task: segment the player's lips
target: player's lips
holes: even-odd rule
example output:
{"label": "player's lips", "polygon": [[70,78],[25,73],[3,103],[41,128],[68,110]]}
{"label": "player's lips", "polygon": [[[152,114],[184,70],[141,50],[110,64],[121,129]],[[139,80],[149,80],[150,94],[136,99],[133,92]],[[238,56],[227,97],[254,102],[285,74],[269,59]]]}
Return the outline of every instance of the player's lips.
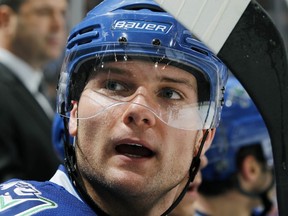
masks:
{"label": "player's lips", "polygon": [[144,157],[149,158],[155,155],[155,152],[149,148],[147,144],[143,142],[139,141],[131,140],[122,140],[118,142],[117,143],[115,147],[116,152],[119,154],[125,155],[125,156],[133,158],[142,158]]}

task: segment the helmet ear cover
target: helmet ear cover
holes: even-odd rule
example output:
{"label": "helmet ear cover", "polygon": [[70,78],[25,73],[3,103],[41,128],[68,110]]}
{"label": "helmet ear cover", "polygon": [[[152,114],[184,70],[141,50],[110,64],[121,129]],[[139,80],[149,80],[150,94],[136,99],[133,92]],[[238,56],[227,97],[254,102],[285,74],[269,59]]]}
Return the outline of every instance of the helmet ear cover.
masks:
{"label": "helmet ear cover", "polygon": [[[159,57],[147,56],[139,56],[141,55],[136,56],[116,55],[118,56],[113,55],[109,55],[102,58],[93,58],[81,63],[78,68],[77,66],[74,73],[71,76],[69,86],[69,96],[68,94],[69,101],[79,101],[82,92],[84,88],[87,83],[91,78],[95,72],[99,69],[102,62],[111,62],[115,61],[115,57],[119,62],[119,60],[126,61],[132,61],[136,59],[147,61],[155,63],[162,63],[176,67],[184,70],[191,74],[197,79],[197,84],[198,102],[203,102],[210,99],[210,84],[206,77],[205,77],[204,73],[195,67],[189,66],[179,62],[168,60],[170,59],[164,59]],[[70,102],[69,111],[72,109],[72,105]]]}

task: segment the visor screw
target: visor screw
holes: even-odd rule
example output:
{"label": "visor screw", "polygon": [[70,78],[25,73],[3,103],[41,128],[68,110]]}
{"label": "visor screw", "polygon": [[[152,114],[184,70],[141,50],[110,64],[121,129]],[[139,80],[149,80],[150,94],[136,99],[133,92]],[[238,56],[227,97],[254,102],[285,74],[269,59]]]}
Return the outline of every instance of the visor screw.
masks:
{"label": "visor screw", "polygon": [[223,97],[222,98],[220,101],[221,106],[224,106],[224,103],[225,101]]}
{"label": "visor screw", "polygon": [[156,46],[160,46],[161,45],[161,41],[158,39],[153,39],[152,42],[153,45]]}
{"label": "visor screw", "polygon": [[124,44],[127,43],[127,38],[125,37],[120,37],[118,40],[118,41],[120,44]]}

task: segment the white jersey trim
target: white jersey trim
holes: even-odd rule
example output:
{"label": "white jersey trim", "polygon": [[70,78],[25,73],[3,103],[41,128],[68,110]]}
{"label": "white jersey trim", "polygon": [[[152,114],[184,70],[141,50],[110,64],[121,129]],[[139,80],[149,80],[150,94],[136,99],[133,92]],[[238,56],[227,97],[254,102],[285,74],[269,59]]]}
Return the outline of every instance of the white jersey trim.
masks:
{"label": "white jersey trim", "polygon": [[59,169],[58,169],[56,173],[54,175],[50,180],[50,182],[52,182],[58,185],[63,187],[71,194],[77,198],[81,201],[83,202],[83,201],[79,196],[71,183],[71,182],[68,177],[66,173]]}

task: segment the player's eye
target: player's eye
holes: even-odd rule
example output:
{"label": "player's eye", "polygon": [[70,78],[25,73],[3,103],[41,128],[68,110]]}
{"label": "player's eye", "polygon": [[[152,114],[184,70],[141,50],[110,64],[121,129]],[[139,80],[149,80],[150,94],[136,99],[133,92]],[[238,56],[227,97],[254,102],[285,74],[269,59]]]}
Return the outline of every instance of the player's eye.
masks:
{"label": "player's eye", "polygon": [[165,88],[163,89],[159,92],[159,96],[162,96],[160,97],[174,100],[180,100],[182,98],[180,94],[181,93],[179,93],[173,89],[169,88]]}
{"label": "player's eye", "polygon": [[106,80],[105,87],[107,89],[113,91],[121,91],[125,90],[125,89],[124,85],[123,85],[116,81],[112,80],[108,80],[107,82]]}

